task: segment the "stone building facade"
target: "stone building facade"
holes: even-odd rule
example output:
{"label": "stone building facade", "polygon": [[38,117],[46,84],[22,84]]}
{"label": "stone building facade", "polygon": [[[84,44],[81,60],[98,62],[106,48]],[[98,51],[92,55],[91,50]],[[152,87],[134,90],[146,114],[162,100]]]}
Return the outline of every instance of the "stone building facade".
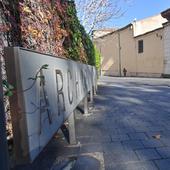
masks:
{"label": "stone building facade", "polygon": [[[118,29],[98,38],[94,38],[93,40],[101,54],[101,75],[118,76],[123,76],[124,74],[123,70],[125,69],[127,72],[127,76],[131,76],[154,77],[160,77],[166,74],[170,74],[170,67],[167,66],[169,70],[167,71],[165,60],[165,48],[169,50],[168,45],[165,41],[169,41],[169,48],[170,46],[170,39],[165,38],[165,35],[170,37],[170,26],[167,22],[167,19],[163,17],[159,14],[160,15],[153,16],[139,21],[135,21],[132,23],[120,29]],[[170,52],[167,51],[168,63],[170,66]]]}
{"label": "stone building facade", "polygon": [[164,49],[164,75],[169,77],[170,73],[170,9],[167,10],[161,13],[162,17],[166,18],[169,21],[167,22],[163,25],[164,27],[163,37],[164,41],[163,43]]}

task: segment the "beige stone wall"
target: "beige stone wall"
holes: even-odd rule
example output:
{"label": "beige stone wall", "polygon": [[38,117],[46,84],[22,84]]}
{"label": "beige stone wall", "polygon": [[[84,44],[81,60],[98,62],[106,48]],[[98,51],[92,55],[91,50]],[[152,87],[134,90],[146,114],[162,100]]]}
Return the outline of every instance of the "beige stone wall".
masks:
{"label": "beige stone wall", "polygon": [[135,41],[133,37],[133,28],[134,27],[131,26],[127,27],[127,28],[120,31],[120,44],[121,50],[120,48],[121,58],[121,71],[123,76],[123,69],[125,68],[127,71],[127,76],[135,76],[136,74],[136,64],[135,47]]}
{"label": "beige stone wall", "polygon": [[135,48],[135,41],[133,37],[133,30],[132,25],[126,28],[115,32],[111,34],[95,40],[95,43],[101,54],[101,69],[102,75],[120,76],[120,72],[121,70],[121,75],[123,75],[123,68],[126,68],[128,72],[127,71],[127,76],[135,76],[136,74],[136,68],[135,61],[136,63]]}
{"label": "beige stone wall", "polygon": [[102,75],[118,76],[119,74],[119,66],[118,49],[118,37],[117,33],[113,33],[113,34],[106,36],[102,38],[100,38],[94,41],[96,45],[96,46],[101,54],[101,71]]}
{"label": "beige stone wall", "polygon": [[[152,32],[135,38],[136,47],[137,65],[137,75],[140,76],[159,77],[162,75],[163,71],[163,62],[164,58],[163,43],[163,29],[159,29]],[[138,53],[138,42],[139,40],[143,40],[144,46],[144,52],[142,53]]]}
{"label": "beige stone wall", "polygon": [[164,31],[163,35],[164,39],[164,44],[163,42],[164,46],[163,44],[164,48],[164,69],[163,74],[168,75],[170,75],[170,22],[169,22],[165,25],[164,26]]}
{"label": "beige stone wall", "polygon": [[114,28],[112,29],[108,29],[94,30],[92,34],[92,35],[94,39],[101,37],[115,31],[117,29]]}
{"label": "beige stone wall", "polygon": [[134,31],[134,35],[135,37],[146,33],[157,29],[159,28],[163,28],[163,25],[162,24],[167,22],[167,19],[164,18],[160,15],[162,14],[157,14],[159,15],[152,16],[138,21],[134,21],[133,23]]}
{"label": "beige stone wall", "polygon": [[[95,43],[100,52],[102,57],[101,64],[102,75],[119,76],[120,76],[120,64],[121,66],[121,73],[123,76],[123,68],[126,68],[127,72],[127,76],[137,76],[156,77],[160,77],[162,74],[164,69],[163,62],[164,55],[163,44],[163,28],[151,32],[137,37],[133,37],[133,27],[134,26],[130,25],[129,26],[122,29],[111,34],[95,40]],[[138,42],[139,40],[143,40],[144,44],[144,49],[143,53],[138,53]],[[120,38],[120,51],[119,48],[119,36]]]}

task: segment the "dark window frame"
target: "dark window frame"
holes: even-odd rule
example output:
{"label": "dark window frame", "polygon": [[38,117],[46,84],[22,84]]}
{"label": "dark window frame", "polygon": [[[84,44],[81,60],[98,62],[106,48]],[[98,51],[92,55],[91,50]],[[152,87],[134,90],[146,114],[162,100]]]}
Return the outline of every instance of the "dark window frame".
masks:
{"label": "dark window frame", "polygon": [[143,53],[144,51],[144,44],[143,40],[139,40],[138,43],[138,53]]}

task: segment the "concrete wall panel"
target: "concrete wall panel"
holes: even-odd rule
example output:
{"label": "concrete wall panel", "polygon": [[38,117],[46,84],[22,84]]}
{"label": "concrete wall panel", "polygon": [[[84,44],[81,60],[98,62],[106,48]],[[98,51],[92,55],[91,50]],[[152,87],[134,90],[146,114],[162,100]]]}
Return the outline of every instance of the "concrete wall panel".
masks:
{"label": "concrete wall panel", "polygon": [[[15,91],[14,96],[11,97],[10,101],[14,130],[14,137],[15,155],[17,163],[23,163],[24,161],[28,161],[32,162],[38,155],[57,131],[63,123],[92,88],[96,86],[96,69],[94,67],[76,62],[38,53],[17,47],[15,48],[5,48],[5,56],[7,69],[8,81],[15,86]],[[47,69],[41,69],[43,65],[47,65]]]}

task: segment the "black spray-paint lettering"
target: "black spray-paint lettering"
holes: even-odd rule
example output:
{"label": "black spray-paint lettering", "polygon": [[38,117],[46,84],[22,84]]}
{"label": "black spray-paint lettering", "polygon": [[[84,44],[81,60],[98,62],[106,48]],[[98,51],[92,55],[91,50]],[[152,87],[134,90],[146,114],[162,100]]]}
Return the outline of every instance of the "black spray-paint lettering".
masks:
{"label": "black spray-paint lettering", "polygon": [[[58,115],[60,115],[62,111],[65,111],[65,103],[63,89],[63,76],[61,71],[60,70],[56,70],[56,78],[57,88],[57,92],[58,106]],[[59,88],[59,78],[58,80],[59,77],[57,76],[60,76],[62,85],[61,84],[61,88]]]}
{"label": "black spray-paint lettering", "polygon": [[[70,71],[71,70],[68,70],[67,75],[68,83],[67,88],[68,86],[68,95],[69,103],[72,104],[73,102],[73,86],[72,88],[73,82],[72,75]],[[69,88],[72,87],[71,89]],[[72,84],[72,85],[71,86],[71,84]]]}

